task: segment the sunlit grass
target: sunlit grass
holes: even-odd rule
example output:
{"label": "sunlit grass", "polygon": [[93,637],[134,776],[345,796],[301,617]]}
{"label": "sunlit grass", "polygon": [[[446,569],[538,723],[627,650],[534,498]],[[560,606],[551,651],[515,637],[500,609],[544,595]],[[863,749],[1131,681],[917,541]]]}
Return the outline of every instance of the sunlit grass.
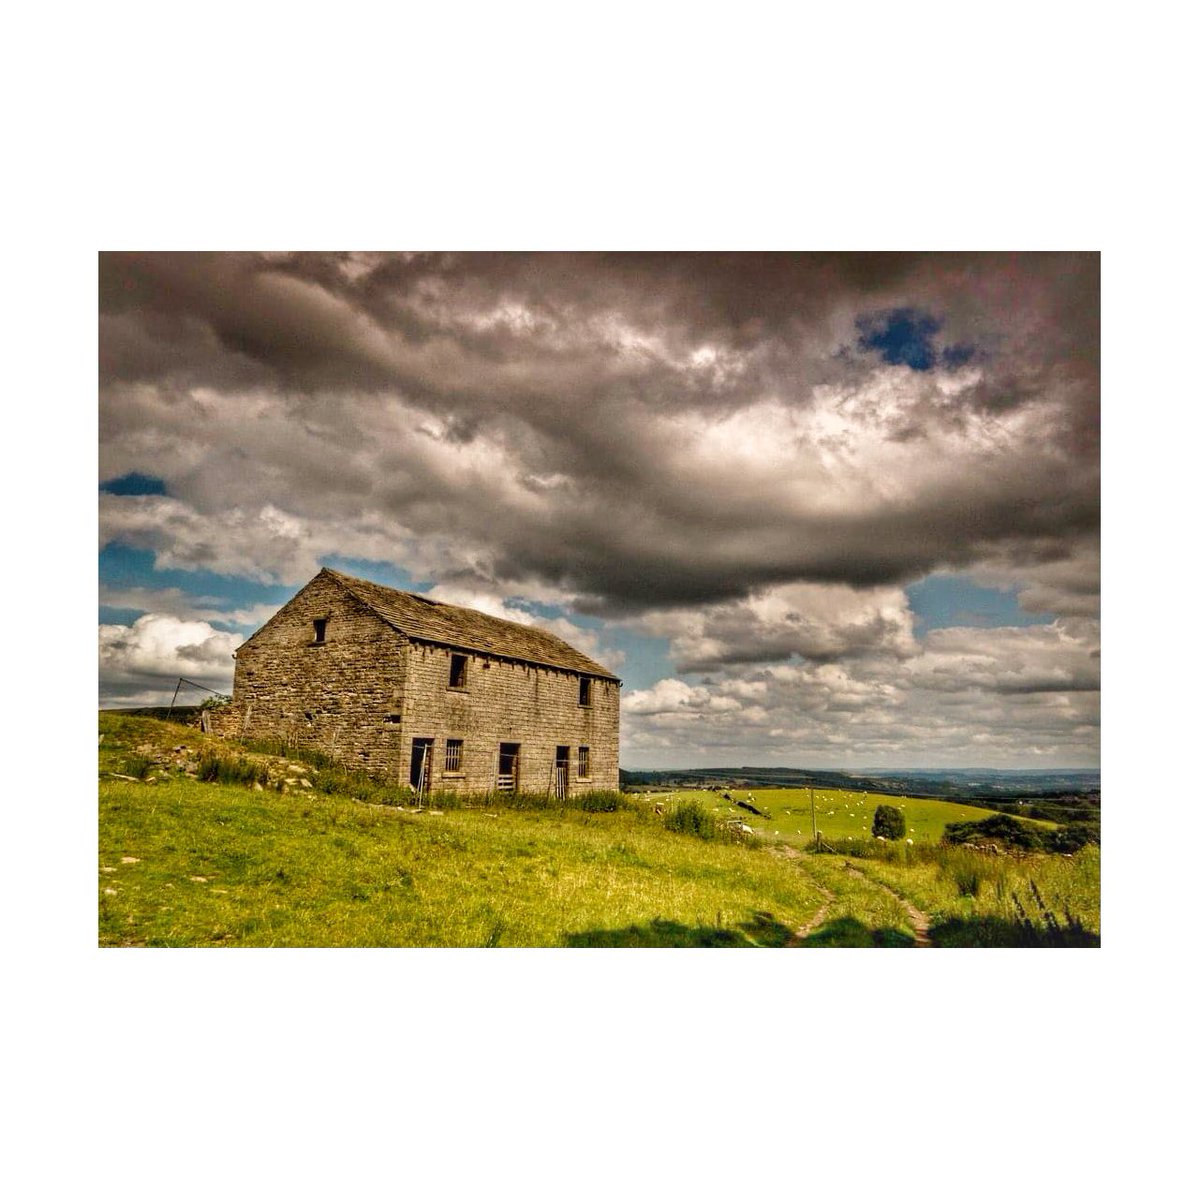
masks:
{"label": "sunlit grass", "polygon": [[734,944],[752,944],[755,915],[765,912],[784,926],[799,927],[817,911],[821,898],[809,878],[788,863],[750,848],[706,842],[668,832],[629,813],[456,812],[418,815],[364,807],[344,798],[313,793],[298,797],[184,779],[152,786],[116,781],[101,784],[100,941],[109,945],[540,946],[588,943],[589,936],[665,920],[689,929],[736,929]]}
{"label": "sunlit grass", "polygon": [[[947,821],[986,815],[985,810],[938,801],[904,801],[914,842],[880,843],[868,838],[875,797],[818,790],[815,797],[825,838],[842,835],[842,854],[798,854],[794,847],[808,842],[807,790],[754,793],[771,817],[757,818],[708,791],[678,793],[666,803],[596,794],[592,812],[492,797],[481,806],[415,813],[377,802],[376,787],[322,764],[279,759],[262,747],[230,746],[185,728],[148,718],[101,717],[99,937],[108,946],[912,946],[916,919],[901,897],[928,914],[934,945],[1095,944],[1099,925],[1099,851],[1093,847],[1075,856],[987,856],[932,840]],[[728,841],[728,826],[746,821],[765,835],[749,844]],[[789,857],[769,852],[776,842],[790,844]]]}
{"label": "sunlit grass", "polygon": [[856,858],[853,863],[866,875],[897,890],[929,915],[937,942],[939,928],[944,929],[946,943],[979,944],[978,939],[1020,938],[1020,926],[1027,920],[1046,933],[1051,933],[1036,897],[1040,895],[1045,905],[1063,925],[1073,917],[1087,934],[1100,937],[1100,849],[1091,845],[1071,857],[1044,854],[989,857],[961,847],[929,847],[892,861]]}

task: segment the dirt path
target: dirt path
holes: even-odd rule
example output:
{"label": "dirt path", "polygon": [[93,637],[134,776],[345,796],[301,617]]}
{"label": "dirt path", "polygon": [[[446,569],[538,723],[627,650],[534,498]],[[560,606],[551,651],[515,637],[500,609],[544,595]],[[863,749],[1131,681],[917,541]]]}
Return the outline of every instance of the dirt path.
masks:
{"label": "dirt path", "polygon": [[[844,869],[870,885],[887,892],[903,907],[913,928],[915,946],[919,948],[932,947],[929,935],[930,923],[929,916],[888,885],[871,878],[848,863],[843,863]],[[809,872],[804,870],[805,874],[821,894],[825,903],[807,923],[795,930],[786,945],[790,947],[800,946],[821,926],[836,897]],[[776,847],[778,853],[791,860],[802,870],[803,855],[791,846],[781,845]]]}
{"label": "dirt path", "polygon": [[870,884],[890,894],[902,905],[911,922],[917,947],[931,947],[932,943],[929,935],[930,923],[928,915],[918,908],[903,896],[888,885],[871,878],[847,862],[845,869]]}
{"label": "dirt path", "polygon": [[822,925],[829,910],[835,900],[835,896],[800,865],[803,856],[792,847],[782,844],[777,847],[779,853],[794,862],[820,893],[824,902],[820,908],[809,921],[795,930],[785,947],[797,947],[802,945],[812,933]]}

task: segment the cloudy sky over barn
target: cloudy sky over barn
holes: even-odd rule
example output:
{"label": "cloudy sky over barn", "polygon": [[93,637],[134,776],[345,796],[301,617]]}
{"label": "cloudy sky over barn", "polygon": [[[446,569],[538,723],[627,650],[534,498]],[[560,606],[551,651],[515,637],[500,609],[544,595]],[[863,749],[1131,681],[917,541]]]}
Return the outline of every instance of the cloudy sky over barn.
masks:
{"label": "cloudy sky over barn", "polygon": [[323,565],[554,630],[623,676],[622,765],[1097,766],[1099,754],[1099,257],[1092,255],[634,255],[104,254],[100,266],[100,691],[105,706],[164,702],[180,675],[228,692],[234,648]]}

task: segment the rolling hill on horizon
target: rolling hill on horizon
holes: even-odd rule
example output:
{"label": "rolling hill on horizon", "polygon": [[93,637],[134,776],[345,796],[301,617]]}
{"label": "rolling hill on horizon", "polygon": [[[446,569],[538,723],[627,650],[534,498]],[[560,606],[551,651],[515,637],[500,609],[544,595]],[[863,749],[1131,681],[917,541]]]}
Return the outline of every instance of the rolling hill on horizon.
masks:
{"label": "rolling hill on horizon", "polygon": [[664,786],[815,787],[854,790],[869,787],[871,791],[899,795],[919,794],[937,797],[954,797],[965,801],[1019,799],[1036,797],[1094,795],[1100,792],[1099,770],[1062,770],[962,768],[840,771],[783,767],[741,766],[620,771],[622,786]]}

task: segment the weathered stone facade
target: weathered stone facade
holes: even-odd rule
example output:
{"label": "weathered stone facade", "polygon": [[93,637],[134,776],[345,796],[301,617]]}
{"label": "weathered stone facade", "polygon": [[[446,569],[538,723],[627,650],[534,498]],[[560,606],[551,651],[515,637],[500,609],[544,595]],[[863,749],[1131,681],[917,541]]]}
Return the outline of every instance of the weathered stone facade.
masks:
{"label": "weathered stone facade", "polygon": [[229,736],[282,737],[296,745],[321,750],[346,765],[428,789],[479,792],[506,785],[530,791],[614,789],[618,786],[619,679],[553,635],[323,570],[237,651],[233,703],[222,714],[222,732]]}

